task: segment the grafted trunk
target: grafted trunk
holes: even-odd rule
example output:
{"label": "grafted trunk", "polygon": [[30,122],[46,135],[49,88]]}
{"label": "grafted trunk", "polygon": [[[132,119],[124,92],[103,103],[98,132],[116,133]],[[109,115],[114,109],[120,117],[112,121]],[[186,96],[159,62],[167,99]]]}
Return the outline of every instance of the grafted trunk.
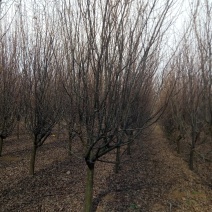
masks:
{"label": "grafted trunk", "polygon": [[120,165],[120,147],[119,145],[116,149],[116,157],[115,170],[114,168],[115,173],[118,173]]}
{"label": "grafted trunk", "polygon": [[2,156],[2,152],[3,144],[3,139],[4,138],[0,137],[0,158]]}
{"label": "grafted trunk", "polygon": [[84,212],[91,212],[92,210],[93,193],[93,186],[94,170],[94,163],[87,165],[87,175],[86,184],[85,201],[85,205]]}
{"label": "grafted trunk", "polygon": [[35,164],[35,160],[36,156],[37,147],[34,143],[33,145],[32,152],[31,153],[30,166],[29,173],[30,175],[34,175]]}

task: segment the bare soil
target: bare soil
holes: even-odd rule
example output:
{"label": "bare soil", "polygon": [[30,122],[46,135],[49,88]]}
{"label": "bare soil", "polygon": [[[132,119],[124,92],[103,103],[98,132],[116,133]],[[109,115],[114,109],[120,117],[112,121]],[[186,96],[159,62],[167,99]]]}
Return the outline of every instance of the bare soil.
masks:
{"label": "bare soil", "polygon": [[[130,211],[151,212],[212,212],[212,191],[211,182],[207,182],[196,172],[190,171],[186,162],[170,148],[169,144],[159,129],[155,129],[149,137],[137,140],[135,145],[132,146],[132,156],[122,154],[122,163],[118,174],[113,173],[113,164],[97,162],[95,167],[94,206],[93,211],[102,212],[126,212]],[[18,141],[15,135],[5,140],[2,157],[0,159],[0,212],[23,212],[28,211],[32,212],[39,211],[45,212],[62,211],[74,211],[79,212],[83,211],[85,182],[86,174],[86,166],[84,160],[77,154],[70,157],[67,152],[67,136],[63,133],[59,139],[53,134],[39,150],[37,154],[35,172],[37,173],[33,177],[28,175],[30,153],[31,147],[31,138],[24,133]],[[115,156],[113,152],[104,158],[106,160],[113,160]],[[200,166],[209,166],[208,161]],[[211,173],[207,173],[209,177]]]}

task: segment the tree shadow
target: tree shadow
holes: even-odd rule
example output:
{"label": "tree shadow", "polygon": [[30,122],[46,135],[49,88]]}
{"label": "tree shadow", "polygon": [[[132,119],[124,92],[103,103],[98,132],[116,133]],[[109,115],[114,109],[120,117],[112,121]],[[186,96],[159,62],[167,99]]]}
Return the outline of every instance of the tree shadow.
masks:
{"label": "tree shadow", "polygon": [[[44,169],[37,171],[33,177],[28,175],[23,177],[18,181],[7,188],[2,190],[0,194],[0,203],[1,201],[0,211],[23,211],[28,210],[33,207],[35,209],[30,211],[37,211],[42,204],[43,199],[48,198],[58,198],[72,194],[80,196],[82,202],[83,196],[84,188],[82,183],[84,180],[85,171],[83,162],[81,162],[74,158],[72,158],[71,163],[68,156],[64,161],[60,162],[56,161]],[[55,204],[55,210],[60,206]],[[67,174],[67,170],[69,170],[70,174]]]}

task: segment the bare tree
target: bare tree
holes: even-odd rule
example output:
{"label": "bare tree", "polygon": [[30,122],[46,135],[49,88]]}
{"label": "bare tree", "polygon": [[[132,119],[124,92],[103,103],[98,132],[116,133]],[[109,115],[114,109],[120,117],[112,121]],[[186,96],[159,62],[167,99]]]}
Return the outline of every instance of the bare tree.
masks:
{"label": "bare tree", "polygon": [[[212,42],[211,29],[212,25],[211,24],[212,4],[209,0],[205,0],[204,3],[196,0],[192,11],[191,9],[192,15],[192,19],[193,23],[192,27],[195,41],[197,58],[198,63],[199,67],[199,73],[200,71],[199,77],[201,80],[201,90],[202,88],[201,101],[199,107],[199,112],[201,117],[202,127],[205,135],[210,137],[210,139],[203,139],[211,142],[212,134],[211,128],[212,118],[212,100],[211,96],[212,86],[212,51],[211,46]],[[211,153],[212,149],[209,149],[206,155]]]}
{"label": "bare tree", "polygon": [[18,59],[17,57],[18,53],[16,45],[17,41],[16,37],[7,34],[1,41],[0,44],[0,79],[0,100],[1,98],[0,107],[0,157],[2,153],[3,141],[3,140],[9,136],[12,132],[16,123],[16,118],[18,106],[17,98],[18,94],[19,86],[19,77],[17,69],[17,63]]}
{"label": "bare tree", "polygon": [[23,88],[24,92],[23,95],[25,107],[25,123],[27,128],[31,133],[33,137],[33,144],[30,162],[30,168],[29,172],[32,176],[34,173],[35,161],[37,149],[43,144],[50,134],[59,117],[60,105],[60,98],[58,90],[57,69],[58,63],[56,50],[57,46],[56,33],[54,33],[53,24],[54,24],[53,19],[48,18],[47,5],[44,5],[43,13],[42,15],[40,10],[37,14],[36,5],[33,5],[34,18],[33,35],[28,34],[24,29],[23,24],[25,24],[23,20],[20,21],[22,38],[23,40],[22,46],[23,52],[22,51],[23,62],[22,66],[23,82]]}
{"label": "bare tree", "polygon": [[[174,140],[176,140],[178,153],[180,153],[180,140],[188,137],[190,147],[189,156],[189,166],[192,171],[193,169],[194,154],[196,145],[203,127],[203,121],[201,111],[202,94],[203,94],[202,80],[198,63],[197,64],[198,60],[196,56],[196,52],[194,50],[191,46],[190,42],[189,44],[186,38],[182,45],[179,56],[174,58],[172,77],[168,78],[169,85],[175,80],[176,85],[168,106],[167,108],[167,112],[162,119],[167,131],[174,136]],[[186,133],[186,131],[189,132],[191,133]]]}
{"label": "bare tree", "polygon": [[[140,102],[151,94],[152,81],[155,73],[158,67],[159,48],[164,34],[168,26],[162,27],[165,18],[173,2],[167,0],[163,7],[157,14],[158,2],[154,1],[147,3],[135,1],[94,1],[77,1],[75,5],[65,2],[62,5],[62,10],[58,5],[57,9],[60,15],[63,28],[63,35],[65,54],[64,58],[65,70],[68,74],[68,82],[64,83],[70,108],[75,108],[70,114],[70,119],[72,119],[72,126],[80,126],[73,129],[80,139],[83,146],[84,158],[87,165],[87,174],[85,206],[85,211],[91,211],[92,205],[92,199],[94,168],[96,161],[100,161],[102,156],[115,149],[128,144],[134,140],[148,123],[160,113],[150,109],[146,109],[148,103]],[[130,133],[134,131],[130,139],[121,139],[124,132]],[[143,119],[139,120],[142,116],[137,114],[147,115]],[[135,108],[140,111],[136,114]],[[76,118],[72,115],[74,110]]]}
{"label": "bare tree", "polygon": [[172,90],[170,98],[165,111],[160,121],[163,127],[163,129],[166,135],[170,140],[175,142],[178,154],[182,153],[181,152],[181,142],[185,139],[186,135],[187,126],[186,119],[188,103],[187,102],[188,94],[187,90],[188,81],[187,76],[185,70],[185,65],[183,61],[184,54],[182,54],[182,50],[180,50],[178,55],[176,54],[173,58],[169,68],[170,70],[167,76],[165,76],[163,87],[164,86],[163,93],[162,91],[161,96],[165,92]]}

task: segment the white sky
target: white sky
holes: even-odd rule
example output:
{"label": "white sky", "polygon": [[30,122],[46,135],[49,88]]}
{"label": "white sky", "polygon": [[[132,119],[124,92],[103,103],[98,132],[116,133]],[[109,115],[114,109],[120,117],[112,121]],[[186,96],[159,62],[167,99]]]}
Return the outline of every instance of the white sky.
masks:
{"label": "white sky", "polygon": [[[185,30],[186,26],[190,25],[189,24],[189,16],[191,8],[191,5],[198,0],[177,0],[175,2],[175,6],[173,7],[171,12],[167,20],[175,20],[168,33],[167,32],[167,36],[168,42],[166,43],[170,48],[174,48],[177,42],[182,36]],[[7,28],[9,23],[13,20],[15,20],[15,11],[17,10],[17,6],[22,2],[22,3],[27,2],[28,8],[26,8],[29,12],[31,8],[32,10],[32,3],[30,6],[30,3],[36,2],[38,4],[42,5],[42,1],[45,1],[43,0],[2,0],[2,2],[1,6],[2,10],[0,16],[0,21],[2,25],[5,20],[5,13],[8,12],[7,18],[6,23],[7,21]],[[165,0],[158,0],[161,4],[161,5],[165,3],[167,1]],[[61,2],[58,0],[49,0],[46,2],[54,2],[56,1]],[[204,4],[205,0],[199,0],[201,2],[200,3]],[[73,2],[77,0],[75,0],[70,0],[70,2]],[[208,0],[211,4],[212,4],[212,0]],[[30,21],[30,17],[26,17],[29,19]],[[4,17],[2,20],[2,16]],[[61,1],[62,2],[66,0]]]}

